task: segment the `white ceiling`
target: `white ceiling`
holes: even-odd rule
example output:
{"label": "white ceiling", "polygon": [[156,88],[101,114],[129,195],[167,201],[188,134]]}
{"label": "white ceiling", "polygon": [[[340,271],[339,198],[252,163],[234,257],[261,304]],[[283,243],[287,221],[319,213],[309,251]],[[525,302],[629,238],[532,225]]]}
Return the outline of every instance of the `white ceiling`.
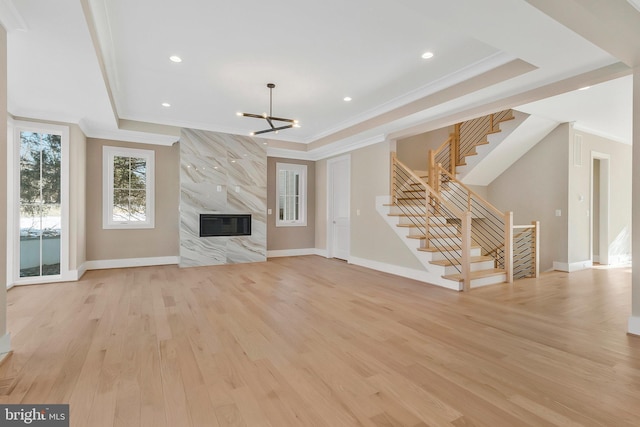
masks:
{"label": "white ceiling", "polygon": [[[553,93],[574,90],[589,79],[607,80],[593,71],[620,62],[596,33],[591,41],[553,14],[553,19],[534,6],[539,0],[326,0],[322,2],[185,0],[159,3],[153,0],[0,0],[0,19],[8,30],[8,111],[15,116],[79,123],[87,135],[139,140],[143,134],[123,130],[122,120],[176,126],[245,134],[265,127],[261,120],[237,117],[236,112],[262,113],[268,110],[267,82],[275,82],[273,114],[298,119],[303,127],[267,135],[274,139],[315,145],[340,144],[417,129],[474,108],[508,99],[526,99],[559,81],[567,81],[566,87],[554,87]],[[575,107],[617,105],[597,113],[581,111],[570,114],[554,100],[527,105],[529,110],[553,119],[584,121],[583,127],[597,130],[614,122],[605,115],[628,103],[615,101],[584,102],[584,97],[611,95],[614,91],[593,89],[579,93]],[[609,0],[615,13],[640,15],[624,0]],[[606,127],[601,132],[625,139],[628,135]],[[184,62],[175,65],[168,56],[180,55]],[[419,56],[429,50],[436,55],[428,61]],[[617,86],[616,95],[629,95]],[[341,100],[347,95],[354,99],[348,103]],[[170,108],[161,107],[162,101],[172,104]]]}
{"label": "white ceiling", "polygon": [[632,104],[633,80],[631,75],[589,87],[584,90],[573,91],[520,106],[516,109],[533,115],[553,120],[560,123],[567,122],[573,122],[575,128],[602,136],[620,142],[630,144],[632,140]]}

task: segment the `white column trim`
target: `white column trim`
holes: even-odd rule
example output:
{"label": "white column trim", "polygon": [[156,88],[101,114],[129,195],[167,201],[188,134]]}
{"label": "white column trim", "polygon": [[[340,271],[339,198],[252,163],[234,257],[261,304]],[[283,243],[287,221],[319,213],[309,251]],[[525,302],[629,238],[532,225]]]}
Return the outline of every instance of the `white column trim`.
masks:
{"label": "white column trim", "polygon": [[11,340],[10,333],[6,333],[4,336],[0,337],[0,355],[7,353],[12,350],[11,349]]}
{"label": "white column trim", "polygon": [[640,336],[640,317],[636,316],[630,316],[628,322],[628,333],[631,334]]}

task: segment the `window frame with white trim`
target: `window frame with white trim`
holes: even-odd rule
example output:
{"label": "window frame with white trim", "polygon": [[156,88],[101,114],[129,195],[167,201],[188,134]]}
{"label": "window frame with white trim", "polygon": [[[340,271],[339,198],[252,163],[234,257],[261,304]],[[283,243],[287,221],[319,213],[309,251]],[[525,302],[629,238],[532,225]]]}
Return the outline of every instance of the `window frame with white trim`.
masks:
{"label": "window frame with white trim", "polygon": [[[276,227],[286,227],[307,226],[307,165],[288,163],[278,163],[276,165]],[[283,173],[286,171],[291,175],[287,181]],[[297,175],[297,185],[295,180]]]}
{"label": "window frame with white trim", "polygon": [[[150,229],[155,228],[155,172],[155,150],[136,149],[124,147],[103,146],[103,229]],[[115,163],[116,157],[125,157],[145,160],[145,176],[144,180],[145,204],[144,220],[120,220],[114,219],[115,197],[114,179]],[[131,185],[131,174],[129,177],[128,191],[142,191],[141,186],[132,190]]]}

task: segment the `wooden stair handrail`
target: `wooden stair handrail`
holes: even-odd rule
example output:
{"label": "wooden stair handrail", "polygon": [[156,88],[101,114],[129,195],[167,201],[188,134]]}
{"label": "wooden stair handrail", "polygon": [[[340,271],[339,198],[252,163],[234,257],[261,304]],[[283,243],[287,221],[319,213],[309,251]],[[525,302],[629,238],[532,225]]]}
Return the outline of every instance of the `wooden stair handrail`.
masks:
{"label": "wooden stair handrail", "polygon": [[[488,128],[483,131],[478,130],[472,134],[475,140],[480,141],[486,139],[486,135],[495,132],[500,123],[513,119],[513,110],[509,109],[500,111],[465,121],[454,124],[454,131],[444,143],[435,150],[435,157],[440,154],[449,146],[449,172],[454,176],[456,172],[456,167],[463,164],[464,159],[477,144],[472,141],[468,142],[467,138],[463,141],[463,137],[468,134],[462,135],[462,125],[467,124],[474,125],[474,123],[480,124],[482,120],[488,120]],[[478,136],[485,135],[482,137]]]}
{"label": "wooden stair handrail", "polygon": [[440,203],[444,204],[451,212],[455,214],[457,219],[462,219],[464,213],[461,211],[449,201],[445,199],[439,194],[427,183],[420,177],[416,174],[396,157],[395,156],[394,160],[396,164],[402,167],[405,171],[410,176],[421,184],[425,186],[430,195],[436,199]]}

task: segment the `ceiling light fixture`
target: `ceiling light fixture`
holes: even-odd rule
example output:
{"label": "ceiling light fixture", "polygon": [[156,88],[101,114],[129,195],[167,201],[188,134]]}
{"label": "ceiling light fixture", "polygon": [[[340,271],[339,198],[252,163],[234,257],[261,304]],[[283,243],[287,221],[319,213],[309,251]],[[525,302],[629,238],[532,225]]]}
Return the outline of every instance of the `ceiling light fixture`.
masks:
{"label": "ceiling light fixture", "polygon": [[426,52],[421,55],[421,57],[424,59],[429,59],[433,57],[435,55],[431,52]]}
{"label": "ceiling light fixture", "polygon": [[[265,119],[271,128],[263,130],[250,133],[252,136],[266,133],[271,132],[276,132],[276,133],[280,130],[288,129],[294,127],[300,127],[297,120],[275,117],[272,114],[272,92],[276,85],[272,83],[268,83],[267,86],[270,92],[269,113],[268,115],[265,113],[258,115],[259,114],[243,113],[237,113],[238,116],[249,117],[254,118]],[[285,122],[290,124],[282,126],[275,126],[273,121]]]}
{"label": "ceiling light fixture", "polygon": [[342,99],[346,102],[350,102],[352,99],[351,97],[347,96]]}
{"label": "ceiling light fixture", "polygon": [[163,107],[167,107],[167,108],[171,106],[172,105],[166,102],[164,102],[161,104]]}
{"label": "ceiling light fixture", "polygon": [[173,62],[178,63],[182,62],[182,60],[179,56],[173,55],[168,58]]}

